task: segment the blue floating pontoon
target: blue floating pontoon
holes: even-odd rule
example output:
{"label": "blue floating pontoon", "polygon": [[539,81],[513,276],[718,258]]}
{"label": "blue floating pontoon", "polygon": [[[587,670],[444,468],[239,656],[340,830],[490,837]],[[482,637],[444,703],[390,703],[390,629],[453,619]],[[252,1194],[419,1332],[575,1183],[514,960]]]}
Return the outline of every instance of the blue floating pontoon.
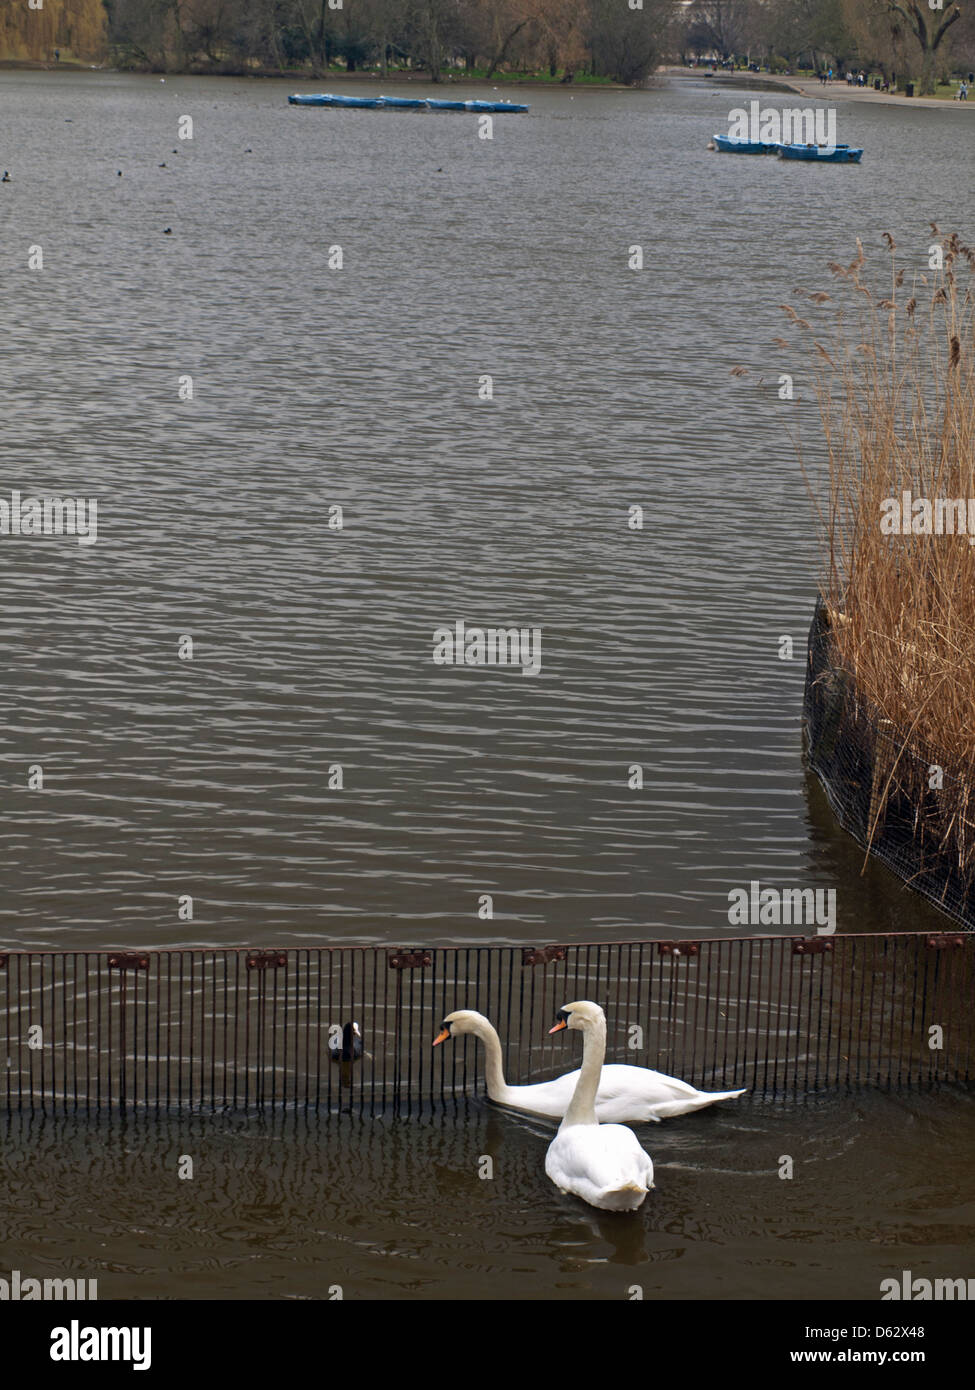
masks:
{"label": "blue floating pontoon", "polygon": [[313,106],[327,106],[365,108],[377,108],[380,103],[380,98],[362,98],[342,96],[330,94],[304,95],[296,94],[288,97],[289,104]]}
{"label": "blue floating pontoon", "polygon": [[410,98],[388,97],[383,96],[379,98],[379,104],[383,107],[390,107],[396,109],[414,109],[427,108],[429,104],[427,100],[418,98]]}
{"label": "blue floating pontoon", "polygon": [[511,113],[528,112],[528,105],[502,101],[497,102],[477,100],[470,100],[463,103],[464,110],[478,112],[503,113],[507,112]]}
{"label": "blue floating pontoon", "polygon": [[309,95],[296,94],[288,97],[289,104],[305,106],[318,106],[369,109],[389,107],[396,109],[419,109],[501,113],[519,113],[529,111],[527,105],[503,101],[494,102],[477,100],[460,101],[441,99],[400,98],[394,97],[361,98],[324,93]]}

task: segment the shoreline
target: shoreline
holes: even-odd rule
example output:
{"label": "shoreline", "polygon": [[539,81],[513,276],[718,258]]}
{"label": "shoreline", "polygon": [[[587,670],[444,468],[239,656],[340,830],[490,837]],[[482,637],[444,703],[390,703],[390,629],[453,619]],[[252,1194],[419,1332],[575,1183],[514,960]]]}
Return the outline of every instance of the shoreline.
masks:
{"label": "shoreline", "polygon": [[370,71],[331,71],[317,76],[308,70],[280,69],[259,69],[216,71],[129,69],[65,59],[56,63],[39,60],[0,59],[0,71],[67,72],[94,72],[138,76],[287,80],[299,83],[381,82],[385,84],[417,84],[447,88],[467,86],[498,90],[509,87],[549,90],[637,92],[651,90],[663,79],[706,81],[729,89],[790,93],[825,102],[857,101],[880,105],[897,105],[930,109],[975,109],[975,94],[970,102],[931,97],[907,97],[900,93],[880,92],[871,87],[848,86],[843,80],[824,85],[815,78],[784,77],[744,72],[707,74],[697,69],[666,65],[657,68],[651,78],[633,87],[609,81],[586,81],[567,83],[526,74],[499,75],[489,78],[448,72],[435,84],[428,74],[398,70],[385,75]]}
{"label": "shoreline", "polygon": [[975,93],[968,103],[946,98],[926,97],[907,97],[901,92],[894,93],[877,91],[871,87],[848,86],[844,79],[824,85],[815,78],[789,77],[783,78],[745,72],[706,74],[694,69],[669,66],[658,70],[657,75],[678,78],[696,78],[732,88],[789,92],[823,101],[865,101],[876,104],[943,109],[975,108]]}
{"label": "shoreline", "polygon": [[639,91],[647,88],[638,86],[630,87],[608,80],[587,80],[568,82],[543,78],[530,74],[496,74],[492,77],[470,76],[458,71],[443,74],[438,82],[434,82],[428,74],[416,71],[392,70],[386,74],[366,70],[349,72],[332,70],[317,75],[308,69],[279,69],[267,68],[214,70],[126,68],[67,59],[59,61],[0,59],[0,71],[71,72],[94,72],[153,77],[227,78],[293,81],[297,83],[319,83],[372,81],[386,83],[417,83],[445,88],[466,85],[494,88],[509,87],[528,87],[540,90],[568,89],[573,92],[585,90],[608,91]]}
{"label": "shoreline", "polygon": [[749,89],[762,89],[786,93],[798,91],[789,79],[765,73],[755,73],[740,71],[709,74],[697,69],[671,65],[666,65],[656,70],[655,76],[682,79],[696,79],[700,81],[718,82],[730,88]]}
{"label": "shoreline", "polygon": [[966,109],[971,105],[975,110],[975,101],[959,101],[955,99],[916,96],[908,97],[900,93],[886,93],[866,87],[847,86],[845,82],[828,84],[824,87],[817,79],[795,79],[794,90],[807,97],[814,96],[820,92],[822,101],[828,99],[827,94],[838,93],[834,100],[865,101],[880,105],[897,105],[930,109]]}
{"label": "shoreline", "polygon": [[65,60],[57,62],[47,62],[40,60],[0,59],[0,71],[6,70],[10,71],[25,70],[46,71],[63,70],[74,71],[103,70],[100,65],[85,63],[79,60]]}

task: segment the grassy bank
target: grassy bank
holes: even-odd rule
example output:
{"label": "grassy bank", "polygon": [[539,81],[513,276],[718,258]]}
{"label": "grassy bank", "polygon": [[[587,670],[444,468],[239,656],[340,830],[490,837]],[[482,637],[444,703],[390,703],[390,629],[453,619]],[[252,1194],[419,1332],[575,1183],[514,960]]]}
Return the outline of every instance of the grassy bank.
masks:
{"label": "grassy bank", "polygon": [[[293,68],[276,68],[229,61],[214,65],[193,65],[189,67],[154,67],[132,63],[117,55],[104,63],[94,64],[62,58],[60,62],[11,59],[0,59],[0,70],[73,71],[93,69],[147,74],[151,73],[198,76],[223,76],[288,79],[296,81],[380,81],[384,83],[433,83],[429,73],[418,69],[391,68],[384,74],[380,66],[360,68],[350,72],[343,63],[330,64],[325,70],[317,70],[307,65]],[[486,69],[452,69],[441,73],[438,84],[443,86],[536,87],[596,88],[611,90],[632,90],[609,78],[576,72],[569,81],[561,71],[554,76],[538,71],[496,72],[489,78]]]}
{"label": "grassy bank", "polygon": [[17,59],[0,59],[0,70],[34,70],[38,71],[57,70],[77,71],[91,69],[95,65],[75,59],[69,59],[62,57],[60,61],[23,60]]}

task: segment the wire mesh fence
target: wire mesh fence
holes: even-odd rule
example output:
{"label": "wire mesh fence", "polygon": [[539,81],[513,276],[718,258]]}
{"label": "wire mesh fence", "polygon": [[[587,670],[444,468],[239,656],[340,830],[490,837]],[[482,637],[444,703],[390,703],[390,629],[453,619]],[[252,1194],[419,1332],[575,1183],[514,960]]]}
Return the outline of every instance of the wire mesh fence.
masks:
{"label": "wire mesh fence", "polygon": [[[546,1033],[560,1005],[583,997],[603,1005],[608,1021],[607,1060],[652,1067],[710,1090],[743,1086],[767,1095],[805,1093],[845,1084],[899,1085],[971,1079],[975,1022],[975,938],[961,933],[737,938],[538,947],[385,948],[191,949],[137,952],[10,952],[0,958],[0,1106],[53,1112],[135,1107],[184,1110],[285,1106],[398,1114],[483,1091],[483,1059],[472,1036],[431,1048],[442,1017],[457,1008],[476,1008],[493,1021],[503,1042],[507,1080],[514,1085],[552,1077],[579,1065],[578,1049]],[[334,1061],[345,1022],[359,1023],[364,1053],[357,1061]]]}
{"label": "wire mesh fence", "polygon": [[808,764],[822,785],[838,823],[882,863],[966,930],[975,930],[975,824],[964,813],[970,796],[965,788],[943,765],[943,756],[906,746],[904,735],[858,697],[851,674],[836,664],[827,608],[820,597],[810,629],[804,703],[804,721]]}

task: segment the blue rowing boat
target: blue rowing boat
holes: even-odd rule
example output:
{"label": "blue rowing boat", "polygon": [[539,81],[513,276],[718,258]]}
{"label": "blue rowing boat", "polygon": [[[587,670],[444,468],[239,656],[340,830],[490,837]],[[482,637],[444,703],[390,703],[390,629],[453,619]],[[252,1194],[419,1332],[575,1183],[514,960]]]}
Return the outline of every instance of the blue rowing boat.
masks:
{"label": "blue rowing boat", "polygon": [[863,154],[863,149],[843,144],[833,147],[810,144],[778,144],[777,149],[780,158],[812,162],[859,163]]}
{"label": "blue rowing boat", "polygon": [[323,93],[306,95],[295,94],[288,97],[289,104],[303,106],[379,109],[387,107],[395,109],[420,109],[462,111],[482,113],[520,113],[529,111],[528,105],[502,101],[495,102],[478,100],[461,101],[457,100],[386,97],[366,98]]}
{"label": "blue rowing boat", "polygon": [[778,146],[775,142],[759,141],[754,141],[743,138],[714,134],[712,138],[717,151],[745,154],[777,154]]}

